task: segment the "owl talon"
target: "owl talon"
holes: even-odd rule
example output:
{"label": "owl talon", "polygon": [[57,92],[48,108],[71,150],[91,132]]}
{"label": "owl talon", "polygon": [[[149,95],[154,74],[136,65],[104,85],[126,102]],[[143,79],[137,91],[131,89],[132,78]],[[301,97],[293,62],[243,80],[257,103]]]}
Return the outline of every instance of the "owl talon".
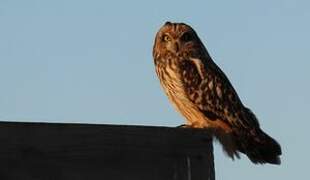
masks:
{"label": "owl talon", "polygon": [[191,126],[187,124],[184,124],[177,126],[177,128],[191,128]]}

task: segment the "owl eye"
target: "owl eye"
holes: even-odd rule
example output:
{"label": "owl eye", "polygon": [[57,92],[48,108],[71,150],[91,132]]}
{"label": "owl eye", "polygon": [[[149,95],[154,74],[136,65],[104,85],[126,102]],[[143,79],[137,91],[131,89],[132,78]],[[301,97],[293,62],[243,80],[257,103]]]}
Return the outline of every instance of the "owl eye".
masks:
{"label": "owl eye", "polygon": [[163,39],[162,37],[163,41],[169,42],[167,41],[171,41],[171,38],[167,35],[163,35]]}
{"label": "owl eye", "polygon": [[193,38],[192,34],[188,32],[184,33],[181,37],[181,39],[183,42],[187,42],[192,40]]}

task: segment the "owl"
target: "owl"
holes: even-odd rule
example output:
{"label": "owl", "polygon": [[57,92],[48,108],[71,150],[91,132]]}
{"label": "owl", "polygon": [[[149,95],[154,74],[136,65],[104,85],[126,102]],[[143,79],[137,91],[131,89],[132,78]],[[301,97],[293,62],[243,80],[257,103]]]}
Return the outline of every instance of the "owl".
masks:
{"label": "owl", "polygon": [[156,35],[153,50],[153,55],[156,72],[162,87],[174,107],[185,117],[186,121],[185,127],[209,129],[222,145],[225,153],[234,160],[235,157],[239,158],[239,152],[246,154],[251,161],[256,164],[262,164],[266,163],[275,164],[280,164],[281,147],[276,141],[262,130],[256,117],[253,112],[242,103],[235,90],[225,74],[213,61],[194,29],[187,24],[166,22],[159,30]]}

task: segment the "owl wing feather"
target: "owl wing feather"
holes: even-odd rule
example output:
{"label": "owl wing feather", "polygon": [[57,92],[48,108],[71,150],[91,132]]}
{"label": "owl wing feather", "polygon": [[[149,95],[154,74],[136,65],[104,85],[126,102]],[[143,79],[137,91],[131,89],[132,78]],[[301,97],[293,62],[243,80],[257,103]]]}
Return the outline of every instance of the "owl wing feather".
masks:
{"label": "owl wing feather", "polygon": [[[221,120],[232,128],[237,128],[238,130],[241,125],[244,129],[260,127],[257,120],[254,115],[248,108],[244,107],[236,92],[228,79],[218,66],[214,63],[210,57],[207,57],[210,59],[205,60],[202,58],[198,59],[196,58],[192,58],[188,61],[185,62],[188,63],[182,67],[186,71],[191,73],[183,73],[184,85],[189,98],[208,119],[213,120]],[[249,113],[255,117],[250,118],[246,118]],[[198,82],[192,82],[193,78],[197,80],[198,78]]]}
{"label": "owl wing feather", "polygon": [[[234,135],[236,145],[239,151],[244,153],[255,163],[265,163],[280,164],[281,147],[275,140],[261,130],[257,119],[251,110],[243,105],[236,92],[227,77],[213,61],[210,57],[206,56],[209,59],[189,59],[191,60],[186,62],[192,64],[187,66],[192,74],[183,77],[185,89],[189,98],[208,119],[220,120],[230,126]],[[201,80],[196,85],[194,89],[193,86],[188,79],[193,78],[193,76]],[[197,94],[196,97],[192,94]]]}

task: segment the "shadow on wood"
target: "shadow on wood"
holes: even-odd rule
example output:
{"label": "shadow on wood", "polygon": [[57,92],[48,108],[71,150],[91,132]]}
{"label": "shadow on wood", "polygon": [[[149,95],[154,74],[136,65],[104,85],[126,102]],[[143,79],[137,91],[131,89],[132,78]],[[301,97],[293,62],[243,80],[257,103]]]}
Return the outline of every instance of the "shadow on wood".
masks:
{"label": "shadow on wood", "polygon": [[143,126],[103,125],[77,124],[35,123],[0,122],[0,140],[1,144],[0,153],[0,180],[7,180],[104,180],[172,180],[214,180],[214,171],[212,141],[208,132],[201,130],[193,129]]}

